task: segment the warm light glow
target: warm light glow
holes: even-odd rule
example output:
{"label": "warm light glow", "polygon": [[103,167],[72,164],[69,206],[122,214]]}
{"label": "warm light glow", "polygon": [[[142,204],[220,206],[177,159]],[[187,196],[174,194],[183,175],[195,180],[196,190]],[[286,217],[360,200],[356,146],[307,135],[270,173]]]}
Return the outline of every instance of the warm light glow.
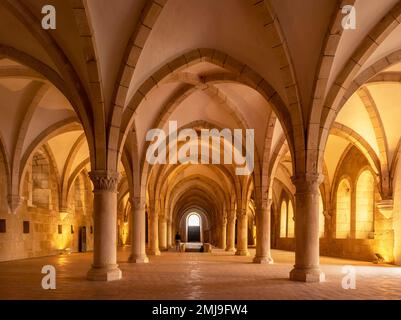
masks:
{"label": "warm light glow", "polygon": [[339,184],[337,191],[337,199],[336,203],[337,207],[336,216],[336,239],[345,239],[350,238],[351,224],[351,191],[349,182],[344,178]]}
{"label": "warm light glow", "polygon": [[287,219],[288,223],[287,237],[290,238],[294,238],[295,236],[295,229],[294,212],[293,205],[291,200],[290,199],[288,206],[288,215]]}
{"label": "warm light glow", "polygon": [[320,192],[319,193],[319,237],[322,238],[324,237],[325,233],[325,219],[323,201],[322,196]]}
{"label": "warm light glow", "polygon": [[196,214],[191,214],[188,219],[188,226],[200,226],[200,219],[198,215]]}
{"label": "warm light glow", "polygon": [[286,231],[287,223],[287,205],[285,201],[283,201],[281,206],[280,217],[280,238],[284,238],[286,237],[287,229]]}
{"label": "warm light glow", "polygon": [[122,228],[121,235],[121,240],[123,245],[126,245],[128,238],[129,229],[128,228],[128,224],[129,223],[125,222]]}
{"label": "warm light glow", "polygon": [[374,179],[371,173],[367,170],[360,175],[358,181],[356,191],[356,239],[365,239],[372,238],[372,233],[374,228],[373,224],[374,218]]}

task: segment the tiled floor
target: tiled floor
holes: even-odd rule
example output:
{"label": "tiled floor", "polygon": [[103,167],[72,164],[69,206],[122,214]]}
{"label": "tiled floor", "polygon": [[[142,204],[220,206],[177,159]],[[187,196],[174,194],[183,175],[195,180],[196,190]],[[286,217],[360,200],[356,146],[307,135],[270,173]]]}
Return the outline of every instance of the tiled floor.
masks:
{"label": "tiled floor", "polygon": [[[322,268],[326,275],[327,281],[319,284],[309,284],[292,282],[287,279],[294,260],[294,253],[273,250],[274,265],[259,265],[251,263],[254,249],[250,257],[237,257],[222,251],[211,253],[163,253],[161,257],[151,257],[151,263],[147,265],[135,265],[126,262],[129,252],[129,248],[119,251],[120,266],[123,272],[123,280],[109,283],[86,281],[85,276],[91,262],[91,253],[51,257],[0,263],[0,299],[223,299],[396,299],[401,299],[401,267],[387,266],[376,266],[370,263],[321,257]],[[57,272],[57,290],[46,291],[41,288],[42,268],[46,264],[55,265]],[[343,275],[342,270],[343,265],[352,265],[356,267],[356,290],[343,290],[341,284]]]}

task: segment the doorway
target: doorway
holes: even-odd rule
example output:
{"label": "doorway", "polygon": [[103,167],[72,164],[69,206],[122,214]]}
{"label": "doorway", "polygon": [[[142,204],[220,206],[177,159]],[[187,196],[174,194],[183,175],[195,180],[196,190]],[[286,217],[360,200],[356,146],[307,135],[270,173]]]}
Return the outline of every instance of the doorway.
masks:
{"label": "doorway", "polygon": [[87,242],[86,231],[86,227],[84,226],[85,227],[80,227],[79,234],[79,252],[86,252],[87,250]]}
{"label": "doorway", "polygon": [[198,215],[197,214],[193,214],[188,217],[187,235],[187,242],[201,242],[201,230],[200,219]]}

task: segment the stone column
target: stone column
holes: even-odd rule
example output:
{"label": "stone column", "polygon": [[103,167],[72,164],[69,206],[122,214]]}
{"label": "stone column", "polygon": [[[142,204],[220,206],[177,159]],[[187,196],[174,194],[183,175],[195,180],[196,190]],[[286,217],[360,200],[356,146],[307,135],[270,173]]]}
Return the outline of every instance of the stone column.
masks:
{"label": "stone column", "polygon": [[119,280],[122,276],[121,270],[118,268],[117,261],[117,188],[119,177],[119,173],[115,172],[99,171],[94,171],[89,174],[94,186],[94,197],[93,201],[94,221],[94,241],[93,264],[87,275],[88,280],[105,281]]}
{"label": "stone column", "polygon": [[294,269],[290,273],[290,279],[294,281],[313,282],[319,282],[324,281],[325,277],[321,271],[319,265],[319,187],[323,180],[323,176],[319,174],[302,174],[291,178],[296,188],[295,200],[296,204],[295,217],[295,234],[296,240],[295,263]]}
{"label": "stone column", "polygon": [[159,248],[164,251],[167,250],[167,219],[163,217],[159,217],[158,232],[159,230]]}
{"label": "stone column", "polygon": [[220,242],[221,249],[225,250],[226,249],[227,237],[227,217],[224,217],[222,222],[221,231],[221,244]]}
{"label": "stone column", "polygon": [[237,220],[238,218],[237,227],[237,248],[236,255],[244,256],[248,256],[249,255],[248,246],[248,224],[247,213],[245,209],[241,209],[237,210]]}
{"label": "stone column", "polygon": [[149,245],[148,254],[151,255],[160,255],[159,244],[158,229],[158,215],[154,212],[150,212],[149,217]]}
{"label": "stone column", "polygon": [[131,254],[129,258],[129,262],[134,263],[148,263],[149,260],[146,254],[146,228],[145,221],[146,217],[145,212],[145,200],[138,198],[134,198],[132,201],[132,206],[131,213],[132,211],[131,224]]}
{"label": "stone column", "polygon": [[270,264],[274,262],[271,256],[271,205],[272,201],[270,200],[263,200],[256,209],[256,254],[253,262],[261,264]]}
{"label": "stone column", "polygon": [[226,251],[233,252],[235,252],[236,251],[235,246],[235,216],[230,216],[227,218],[226,235]]}
{"label": "stone column", "polygon": [[172,237],[172,224],[170,220],[167,220],[167,247],[168,249],[172,247],[173,246]]}

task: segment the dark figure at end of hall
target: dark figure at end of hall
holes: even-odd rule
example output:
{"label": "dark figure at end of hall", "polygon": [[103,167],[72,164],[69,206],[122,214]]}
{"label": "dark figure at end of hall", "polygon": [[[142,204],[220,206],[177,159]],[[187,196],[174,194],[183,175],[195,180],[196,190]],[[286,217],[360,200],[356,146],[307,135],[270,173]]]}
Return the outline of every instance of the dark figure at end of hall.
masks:
{"label": "dark figure at end of hall", "polygon": [[175,236],[176,251],[180,251],[181,243],[181,237],[178,231]]}

